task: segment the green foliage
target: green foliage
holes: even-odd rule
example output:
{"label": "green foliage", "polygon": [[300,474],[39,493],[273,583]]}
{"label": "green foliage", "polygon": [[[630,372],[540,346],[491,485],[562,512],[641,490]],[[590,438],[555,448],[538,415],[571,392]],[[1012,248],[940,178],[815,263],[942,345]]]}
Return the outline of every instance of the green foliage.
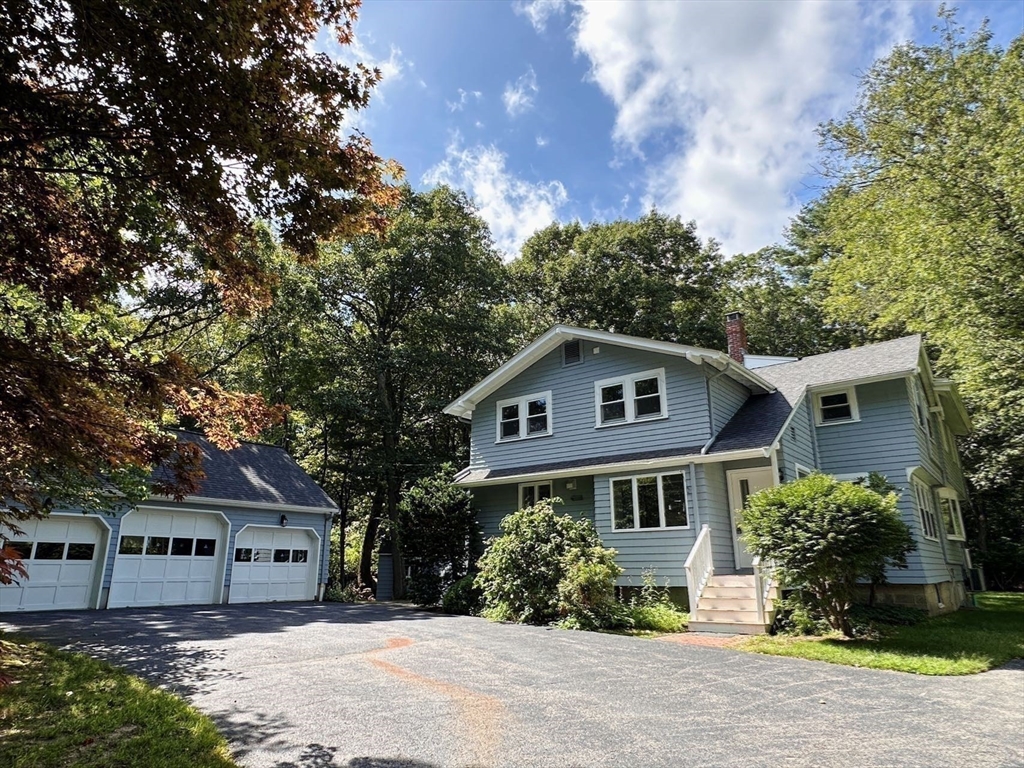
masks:
{"label": "green foliage", "polygon": [[973,488],[973,509],[967,511],[973,551],[993,577],[1009,586],[1024,584],[1024,553],[1019,546],[1024,525],[1020,489],[1024,484],[1024,231],[1024,47],[1024,34],[1003,49],[994,45],[987,25],[970,34],[957,24],[954,10],[940,9],[937,42],[924,45],[909,42],[895,48],[863,75],[859,100],[847,117],[823,126],[827,170],[836,184],[812,206],[817,225],[802,232],[823,297],[822,310],[834,321],[861,325],[872,339],[885,339],[911,332],[926,333],[940,373],[955,380],[972,414],[975,431],[963,441],[966,473]]}
{"label": "green foliage", "polygon": [[653,210],[636,221],[621,220],[608,223],[555,223],[533,235],[523,246],[521,257],[511,264],[511,273],[519,297],[533,315],[534,332],[558,322],[668,341],[718,348],[724,344],[722,285],[724,274],[722,258],[714,242],[702,243],[696,235],[696,226]]}
{"label": "green foliage", "polygon": [[627,624],[626,612],[615,596],[615,581],[623,571],[615,562],[616,551],[598,546],[586,551],[580,551],[577,557],[568,562],[563,575],[557,586],[559,602],[558,609],[562,618],[558,624],[564,628],[591,630],[616,628]]}
{"label": "green foliage", "polygon": [[765,560],[775,562],[782,585],[801,586],[811,595],[831,626],[849,636],[854,632],[848,618],[857,583],[861,579],[882,581],[886,567],[906,568],[906,555],[916,547],[909,528],[899,517],[896,494],[881,495],[858,485],[838,481],[826,475],[814,474],[800,480],[758,492],[751,497],[744,513],[744,539],[751,552]]}
{"label": "green foliage", "polygon": [[877,631],[862,639],[851,640],[843,638],[809,639],[763,636],[748,641],[740,648],[760,653],[824,661],[831,663],[928,675],[959,675],[972,674],[996,668],[1015,658],[1024,658],[1024,635],[1020,632],[1024,618],[1024,594],[985,593],[978,596],[979,609],[968,609],[911,623],[912,615],[903,615],[899,621],[894,618],[888,627],[876,622]]}
{"label": "green foliage", "polygon": [[126,672],[85,655],[62,652],[51,647],[0,633],[0,677],[11,676],[16,682],[0,691],[0,728],[5,766],[12,768],[107,768],[111,766],[146,766],[150,768],[236,768],[226,741],[209,718],[167,691],[160,690]]}
{"label": "green foliage", "polygon": [[466,576],[451,584],[445,591],[441,601],[441,607],[446,613],[475,616],[480,614],[484,607],[482,590],[475,585],[475,575],[471,574]]}
{"label": "green foliage", "polygon": [[[491,540],[478,565],[480,570],[475,582],[483,593],[484,605],[483,615],[494,620],[545,625],[558,619],[563,615],[559,585],[574,566],[586,563],[605,564],[609,562],[593,524],[588,520],[576,520],[570,516],[556,514],[553,506],[560,499],[549,499],[508,516],[501,523],[502,535]],[[586,590],[600,603],[600,590],[590,583]],[[588,582],[593,573],[586,574],[576,571],[579,579]]]}
{"label": "green foliage", "polygon": [[642,574],[642,585],[625,606],[629,625],[633,630],[666,633],[683,631],[687,626],[689,617],[687,613],[679,610],[671,600],[667,587],[658,587],[655,571],[651,569],[645,569]]}
{"label": "green foliage", "polygon": [[454,466],[445,463],[437,473],[420,479],[404,492],[400,505],[401,539],[404,552],[413,569],[413,581],[410,585],[410,599],[421,605],[437,605],[449,586],[469,573],[473,553],[479,552],[481,535],[468,491],[453,484],[451,480],[455,473]]}
{"label": "green foliage", "polygon": [[362,587],[353,581],[351,581],[342,586],[339,584],[333,584],[326,590],[324,600],[330,602],[354,603],[374,601],[373,592],[367,587]]}

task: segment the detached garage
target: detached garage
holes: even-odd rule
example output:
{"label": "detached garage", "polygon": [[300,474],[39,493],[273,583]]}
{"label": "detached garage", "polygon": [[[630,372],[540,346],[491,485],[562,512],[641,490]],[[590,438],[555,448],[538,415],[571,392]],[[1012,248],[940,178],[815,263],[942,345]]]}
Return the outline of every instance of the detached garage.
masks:
{"label": "detached garage", "polygon": [[114,517],[70,511],[55,512],[45,519],[23,524],[24,534],[11,538],[11,545],[22,555],[29,577],[16,585],[0,586],[0,612],[102,608],[116,608],[312,600],[322,597],[327,571],[330,523],[337,507],[282,448],[249,442],[232,451],[220,451],[199,434],[180,432],[179,439],[200,445],[206,477],[199,493],[180,502],[158,497]]}

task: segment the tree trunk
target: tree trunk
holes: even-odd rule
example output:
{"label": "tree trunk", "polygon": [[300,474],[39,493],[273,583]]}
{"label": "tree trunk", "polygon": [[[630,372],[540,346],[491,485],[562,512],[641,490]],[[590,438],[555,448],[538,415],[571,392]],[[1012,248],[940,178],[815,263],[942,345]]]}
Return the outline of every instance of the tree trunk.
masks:
{"label": "tree trunk", "polygon": [[378,532],[383,504],[383,494],[380,488],[375,492],[362,543],[358,580],[359,586],[368,587],[375,593],[376,589],[376,581],[373,576],[372,569],[372,554]]}

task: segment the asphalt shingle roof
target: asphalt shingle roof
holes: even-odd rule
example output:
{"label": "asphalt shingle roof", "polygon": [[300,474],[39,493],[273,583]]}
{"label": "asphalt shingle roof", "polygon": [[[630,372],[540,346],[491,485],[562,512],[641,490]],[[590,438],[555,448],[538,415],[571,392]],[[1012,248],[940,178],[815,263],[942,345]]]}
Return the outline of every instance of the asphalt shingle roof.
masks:
{"label": "asphalt shingle roof", "polygon": [[759,376],[778,388],[773,394],[751,396],[721,431],[712,446],[710,453],[765,447],[771,444],[807,388],[840,383],[853,380],[906,373],[916,370],[920,357],[922,338],[919,334],[898,339],[804,358],[798,361],[768,366],[756,369]]}
{"label": "asphalt shingle roof", "polygon": [[238,448],[228,451],[221,450],[200,434],[181,431],[178,435],[179,440],[196,444],[202,450],[202,465],[206,476],[197,495],[206,498],[266,504],[293,505],[328,510],[336,509],[334,502],[305,472],[284,449],[269,445],[243,441]]}

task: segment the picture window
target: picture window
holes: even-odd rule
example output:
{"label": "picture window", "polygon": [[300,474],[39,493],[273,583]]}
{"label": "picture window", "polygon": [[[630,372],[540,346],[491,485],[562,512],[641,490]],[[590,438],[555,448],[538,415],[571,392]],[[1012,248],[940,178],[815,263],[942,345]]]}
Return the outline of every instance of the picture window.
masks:
{"label": "picture window", "polygon": [[612,479],[611,484],[613,527],[615,531],[684,528],[688,526],[688,502],[685,477],[682,473],[667,473],[663,474]]}

